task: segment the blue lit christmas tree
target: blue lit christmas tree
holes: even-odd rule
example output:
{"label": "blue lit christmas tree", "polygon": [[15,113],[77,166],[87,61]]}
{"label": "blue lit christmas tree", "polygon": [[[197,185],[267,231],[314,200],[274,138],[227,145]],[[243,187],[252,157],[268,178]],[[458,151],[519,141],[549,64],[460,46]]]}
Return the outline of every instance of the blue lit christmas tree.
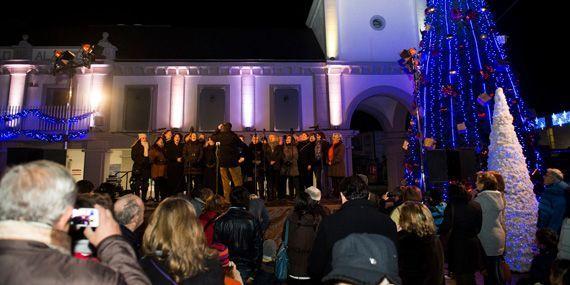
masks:
{"label": "blue lit christmas tree", "polygon": [[[541,172],[542,162],[539,152],[535,148],[535,137],[534,118],[530,113],[520,95],[517,81],[507,59],[504,47],[504,37],[498,34],[492,15],[484,0],[427,0],[425,27],[419,49],[404,50],[401,54],[403,64],[410,73],[414,74],[416,84],[415,93],[415,112],[411,117],[408,131],[409,135],[403,146],[406,151],[405,176],[408,184],[423,185],[426,181],[424,165],[422,160],[429,149],[444,149],[473,148],[479,156],[482,170],[487,168],[491,129],[493,123],[494,93],[500,87],[505,93],[500,95],[503,107],[513,118],[511,128],[515,128],[510,141],[520,141],[521,155],[517,157],[517,169],[527,172]],[[528,218],[537,212],[531,183],[531,188],[518,189],[510,189],[507,194],[507,203],[511,207],[507,214],[507,223],[510,236],[507,243],[507,260],[514,270],[521,271],[527,270],[530,255],[529,238],[534,230],[533,219]],[[502,163],[496,154],[490,161],[490,168],[497,169]],[[514,185],[512,171],[506,174],[505,182]],[[530,182],[529,175],[524,175],[524,182]],[[498,142],[496,129],[494,142]],[[520,207],[514,212],[512,207]],[[522,233],[529,230],[528,236]]]}
{"label": "blue lit christmas tree", "polygon": [[508,105],[514,118],[515,131],[523,149],[529,171],[541,170],[542,161],[539,152],[534,148],[535,142],[534,118],[530,113],[520,95],[517,81],[507,59],[504,47],[504,36],[500,36],[496,29],[492,14],[484,0],[427,0],[425,25],[419,50],[407,50],[402,52],[403,63],[409,71],[415,75],[416,87],[415,94],[416,113],[410,119],[409,136],[403,147],[407,150],[405,169],[405,177],[409,184],[421,185],[424,181],[421,158],[427,149],[443,149],[474,148],[480,159],[482,169],[486,169],[490,131],[492,126],[493,92],[500,87],[504,89]]}

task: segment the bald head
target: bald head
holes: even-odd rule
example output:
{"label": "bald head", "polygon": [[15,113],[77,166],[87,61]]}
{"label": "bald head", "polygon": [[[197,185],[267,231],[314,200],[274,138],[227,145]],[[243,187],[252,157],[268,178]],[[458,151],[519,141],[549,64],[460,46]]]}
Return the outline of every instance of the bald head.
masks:
{"label": "bald head", "polygon": [[137,196],[132,194],[128,194],[119,198],[114,205],[114,212],[117,220],[119,224],[123,225],[133,231],[137,228],[143,223],[144,219],[144,211],[145,209],[144,204],[141,198]]}

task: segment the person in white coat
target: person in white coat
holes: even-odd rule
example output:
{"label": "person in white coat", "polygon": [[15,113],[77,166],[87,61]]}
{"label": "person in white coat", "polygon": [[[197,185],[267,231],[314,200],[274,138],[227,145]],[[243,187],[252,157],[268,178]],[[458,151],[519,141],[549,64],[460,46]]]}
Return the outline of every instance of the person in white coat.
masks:
{"label": "person in white coat", "polygon": [[485,260],[486,274],[484,279],[485,285],[492,284],[504,284],[500,274],[500,261],[504,253],[505,247],[506,230],[504,214],[506,206],[506,201],[502,192],[498,191],[498,182],[496,178],[492,173],[486,172],[480,172],[477,176],[476,188],[479,192],[475,199],[481,206],[482,212],[482,227],[478,237],[485,252],[486,256]]}

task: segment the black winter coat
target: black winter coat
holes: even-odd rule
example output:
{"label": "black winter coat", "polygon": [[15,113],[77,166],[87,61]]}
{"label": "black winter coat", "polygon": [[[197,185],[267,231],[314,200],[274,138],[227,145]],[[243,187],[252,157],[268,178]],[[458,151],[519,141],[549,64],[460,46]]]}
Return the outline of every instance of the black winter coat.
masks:
{"label": "black winter coat", "polygon": [[332,249],[336,241],[344,238],[353,233],[362,233],[379,234],[385,236],[393,241],[397,247],[397,233],[395,223],[386,215],[377,210],[371,202],[365,199],[349,200],[342,205],[338,211],[324,218],[319,227],[309,259],[309,263],[308,272],[313,280],[320,280],[331,271]]}
{"label": "black winter coat", "polygon": [[417,284],[434,285],[444,285],[444,263],[443,248],[438,236],[434,235],[423,237],[419,237],[418,235],[404,231],[399,231],[398,236],[399,244],[398,251],[399,274],[402,280],[402,285],[413,285]]}
{"label": "black winter coat", "polygon": [[[474,201],[459,201],[452,202],[445,208],[443,221],[439,228],[440,235],[449,235],[448,241],[446,247],[448,262],[450,271],[459,274],[470,274],[479,270],[481,266],[483,250],[477,237],[482,227],[482,212],[480,204]],[[453,218],[451,214],[453,210]]]}
{"label": "black winter coat", "polygon": [[203,143],[199,141],[190,141],[185,144],[183,149],[184,165],[185,174],[190,175],[198,175],[202,174]]}
{"label": "black winter coat", "polygon": [[[272,150],[269,144],[265,144],[267,145],[264,145],[264,157],[266,165],[266,170],[269,170],[280,171],[283,158],[283,146],[279,145],[276,145]],[[274,161],[276,162],[272,165],[271,165],[270,161]]]}
{"label": "black winter coat", "polygon": [[212,136],[212,140],[215,142],[220,142],[219,150],[220,160],[220,167],[229,168],[237,167],[240,156],[240,152],[239,148],[243,142],[239,138],[234,132],[228,131],[230,132],[221,132],[217,133]]}
{"label": "black winter coat", "polygon": [[139,140],[132,146],[131,151],[131,157],[133,161],[133,165],[132,169],[133,173],[133,176],[139,177],[147,180],[150,176],[150,161],[148,155],[146,158],[144,155],[144,148]]}
{"label": "black winter coat", "polygon": [[315,143],[311,142],[307,139],[306,141],[298,143],[297,147],[299,152],[299,154],[298,163],[301,170],[302,171],[306,170],[308,165],[312,166],[315,162]]}
{"label": "black winter coat", "polygon": [[249,147],[249,152],[251,155],[251,161],[254,172],[256,172],[257,176],[262,176],[265,165],[264,156],[264,151],[263,147],[264,147],[262,143],[258,143],[256,144],[250,143]]}
{"label": "black winter coat", "polygon": [[254,273],[261,265],[263,253],[263,238],[261,228],[257,219],[244,208],[231,207],[226,213],[219,217],[214,226],[214,234],[213,241],[224,244],[228,247],[230,258],[238,267],[250,268]]}

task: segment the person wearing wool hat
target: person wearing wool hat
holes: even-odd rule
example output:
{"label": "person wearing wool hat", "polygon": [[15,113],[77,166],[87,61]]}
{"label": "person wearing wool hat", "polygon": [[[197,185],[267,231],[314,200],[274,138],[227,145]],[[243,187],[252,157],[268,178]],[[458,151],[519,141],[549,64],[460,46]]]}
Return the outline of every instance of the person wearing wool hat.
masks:
{"label": "person wearing wool hat", "polygon": [[131,187],[132,190],[146,202],[146,198],[148,187],[148,181],[150,178],[150,170],[149,149],[149,145],[147,135],[143,133],[139,133],[137,141],[131,146],[131,157],[133,161]]}
{"label": "person wearing wool hat", "polygon": [[311,186],[307,188],[306,187],[305,191],[309,196],[312,200],[316,201],[320,201],[321,199],[321,191],[317,188],[315,186]]}

